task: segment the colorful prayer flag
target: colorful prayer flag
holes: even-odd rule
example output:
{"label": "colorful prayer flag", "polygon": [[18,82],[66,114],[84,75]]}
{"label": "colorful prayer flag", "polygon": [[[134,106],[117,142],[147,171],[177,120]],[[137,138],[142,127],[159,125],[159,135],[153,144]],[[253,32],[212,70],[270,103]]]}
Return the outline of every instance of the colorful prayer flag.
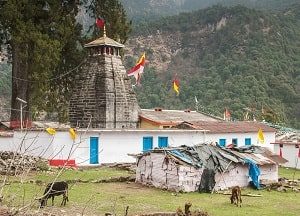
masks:
{"label": "colorful prayer flag", "polygon": [[227,108],[225,108],[224,112],[224,116],[223,117],[225,121],[229,121],[231,117],[231,114]]}
{"label": "colorful prayer flag", "polygon": [[173,81],[173,89],[176,93],[178,97],[179,94],[179,90],[180,86],[179,81],[177,78],[177,77],[176,75]]}
{"label": "colorful prayer flag", "polygon": [[55,129],[49,127],[49,128],[46,129],[47,132],[51,135],[55,135],[56,131]]}
{"label": "colorful prayer flag", "polygon": [[72,128],[69,129],[69,133],[70,135],[72,140],[75,140],[77,135],[74,129]]}
{"label": "colorful prayer flag", "polygon": [[261,128],[259,128],[257,136],[258,136],[258,141],[263,144],[264,144],[265,141],[263,132]]}
{"label": "colorful prayer flag", "polygon": [[145,54],[144,52],[138,61],[137,61],[136,65],[127,72],[127,75],[130,76],[134,76],[136,80],[136,84],[140,84],[141,76],[141,75],[143,72],[145,64]]}
{"label": "colorful prayer flag", "polygon": [[98,28],[103,29],[105,24],[105,22],[104,18],[100,17],[99,16],[96,20],[96,24]]}

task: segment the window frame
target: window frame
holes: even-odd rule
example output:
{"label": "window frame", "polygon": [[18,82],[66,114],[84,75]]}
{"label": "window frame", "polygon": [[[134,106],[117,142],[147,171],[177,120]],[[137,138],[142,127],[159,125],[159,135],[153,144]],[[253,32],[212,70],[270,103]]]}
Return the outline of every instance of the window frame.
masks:
{"label": "window frame", "polygon": [[[158,148],[165,148],[169,147],[169,143],[168,140],[169,140],[167,136],[158,136]],[[167,141],[167,146],[160,146],[161,142],[160,144],[160,140],[164,139],[165,137]]]}
{"label": "window frame", "polygon": [[[219,139],[219,146],[225,147],[226,146],[226,139],[222,138],[222,139]],[[221,143],[223,143],[221,144]],[[221,141],[222,141],[222,142]]]}
{"label": "window frame", "polygon": [[247,146],[252,145],[252,139],[250,138],[245,138],[245,145]]}

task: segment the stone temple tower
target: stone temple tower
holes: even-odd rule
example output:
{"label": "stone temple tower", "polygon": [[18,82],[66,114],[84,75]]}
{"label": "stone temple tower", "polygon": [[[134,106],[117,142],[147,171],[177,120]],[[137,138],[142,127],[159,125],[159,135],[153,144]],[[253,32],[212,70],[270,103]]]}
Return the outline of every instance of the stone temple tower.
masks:
{"label": "stone temple tower", "polygon": [[89,55],[87,60],[81,68],[81,74],[76,77],[76,85],[70,102],[69,115],[70,122],[72,127],[87,127],[90,122],[90,127],[95,128],[136,128],[138,123],[138,117],[139,105],[138,107],[136,96],[132,88],[130,80],[121,61],[120,50],[125,46],[106,36],[105,29],[104,31],[104,35],[101,37],[85,45],[85,48],[89,50]]}

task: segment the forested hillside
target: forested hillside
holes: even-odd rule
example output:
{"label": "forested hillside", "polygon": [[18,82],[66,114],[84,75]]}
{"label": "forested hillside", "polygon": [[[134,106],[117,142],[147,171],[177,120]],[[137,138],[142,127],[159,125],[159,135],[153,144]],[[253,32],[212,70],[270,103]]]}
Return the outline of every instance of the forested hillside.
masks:
{"label": "forested hillside", "polygon": [[264,10],[276,10],[274,11],[285,9],[300,1],[300,0],[121,0],[130,18],[137,22],[152,20],[160,18],[159,17],[177,14],[181,12],[187,12],[205,8],[218,4],[225,6],[230,6],[241,5],[253,8]]}
{"label": "forested hillside", "polygon": [[[243,119],[247,111],[257,119],[264,119],[274,122],[281,122],[299,128],[300,112],[300,39],[300,4],[277,14],[258,11],[240,6],[229,8],[217,6],[191,13],[186,13],[167,18],[136,28],[133,36],[128,45],[128,56],[137,56],[144,50],[149,61],[142,80],[142,86],[136,88],[140,105],[143,109],[158,106],[168,108],[195,108],[195,96],[203,110],[221,116],[225,107],[229,108],[234,119]],[[172,79],[176,74],[180,81],[180,94],[178,98],[172,90]],[[127,66],[132,65],[134,60],[127,56]]]}

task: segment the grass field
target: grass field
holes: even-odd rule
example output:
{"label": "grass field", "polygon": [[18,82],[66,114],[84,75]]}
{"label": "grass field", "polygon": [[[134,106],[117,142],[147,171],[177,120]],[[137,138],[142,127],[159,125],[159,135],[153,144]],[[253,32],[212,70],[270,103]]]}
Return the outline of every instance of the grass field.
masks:
{"label": "grass field", "polygon": [[[291,215],[300,215],[300,193],[291,191],[283,192],[260,190],[243,189],[242,193],[262,194],[262,197],[249,197],[243,196],[243,203],[242,208],[238,208],[230,204],[229,200],[229,196],[218,194],[185,193],[175,194],[171,192],[143,186],[135,183],[76,183],[70,185],[69,198],[70,200],[66,207],[59,207],[61,201],[61,197],[56,198],[54,207],[50,206],[52,202],[48,202],[48,207],[43,210],[58,215],[104,215],[105,212],[111,212],[120,215],[124,215],[124,210],[127,205],[129,206],[129,215],[134,215],[140,213],[145,213],[167,211],[174,211],[180,206],[189,201],[193,204],[192,209],[199,209],[207,211],[211,215],[218,216],[251,215]],[[38,210],[38,202],[33,198],[40,196],[43,192],[45,186],[34,183],[18,183],[16,178],[13,178],[14,183],[5,185],[3,193],[4,197],[4,204],[10,207],[20,207],[32,202],[31,211],[42,214],[42,210]],[[88,181],[130,175],[127,171],[120,170],[112,168],[96,168],[98,169],[78,170],[68,170],[59,178],[69,180],[80,179]],[[30,174],[27,178],[25,182],[39,180],[45,182],[50,182],[55,176],[55,172],[51,173],[42,173]],[[300,170],[280,168],[279,173],[280,177],[300,179]]]}

